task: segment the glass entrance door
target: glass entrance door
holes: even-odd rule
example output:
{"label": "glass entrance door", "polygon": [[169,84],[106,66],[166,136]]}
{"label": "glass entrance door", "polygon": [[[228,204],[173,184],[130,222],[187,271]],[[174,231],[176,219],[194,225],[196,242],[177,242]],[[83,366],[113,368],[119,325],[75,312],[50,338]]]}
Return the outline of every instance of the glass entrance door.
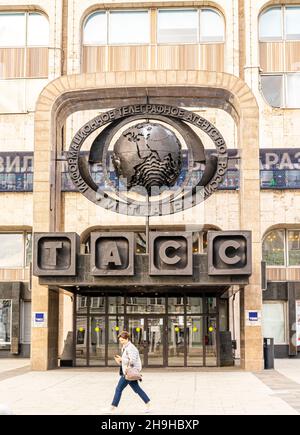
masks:
{"label": "glass entrance door", "polygon": [[128,331],[130,334],[133,344],[138,348],[143,366],[164,366],[164,317],[129,317],[128,319]]}

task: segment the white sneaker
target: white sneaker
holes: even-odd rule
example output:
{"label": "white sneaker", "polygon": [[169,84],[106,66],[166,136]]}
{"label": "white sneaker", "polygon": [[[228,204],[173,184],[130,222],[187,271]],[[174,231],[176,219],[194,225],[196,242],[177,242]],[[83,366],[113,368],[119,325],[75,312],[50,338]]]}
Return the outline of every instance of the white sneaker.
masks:
{"label": "white sneaker", "polygon": [[149,405],[148,407],[146,404],[145,411],[143,412],[148,413],[152,412],[151,411],[151,406]]}
{"label": "white sneaker", "polygon": [[117,410],[117,408],[115,407],[110,406],[102,409],[101,410],[101,414],[115,414]]}

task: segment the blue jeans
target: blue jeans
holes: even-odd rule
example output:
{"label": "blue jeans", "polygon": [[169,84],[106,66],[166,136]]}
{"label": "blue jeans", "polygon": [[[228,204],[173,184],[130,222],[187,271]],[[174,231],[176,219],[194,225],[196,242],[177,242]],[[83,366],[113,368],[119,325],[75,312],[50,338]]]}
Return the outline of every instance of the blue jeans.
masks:
{"label": "blue jeans", "polygon": [[118,406],[121,399],[122,394],[123,390],[127,387],[128,384],[132,388],[134,392],[140,396],[142,400],[146,403],[150,402],[150,399],[140,386],[139,387],[138,381],[127,381],[124,376],[121,376],[115,391],[115,394],[112,402],[112,406],[116,407]]}

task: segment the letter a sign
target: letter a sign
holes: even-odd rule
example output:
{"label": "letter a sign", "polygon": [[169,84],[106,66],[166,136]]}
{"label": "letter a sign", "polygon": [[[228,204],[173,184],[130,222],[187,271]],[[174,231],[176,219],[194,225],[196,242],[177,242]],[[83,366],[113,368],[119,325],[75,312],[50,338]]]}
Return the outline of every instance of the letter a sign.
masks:
{"label": "letter a sign", "polygon": [[114,275],[125,276],[134,275],[134,233],[116,233],[103,232],[99,233],[91,233],[91,274],[95,276],[109,276]]}

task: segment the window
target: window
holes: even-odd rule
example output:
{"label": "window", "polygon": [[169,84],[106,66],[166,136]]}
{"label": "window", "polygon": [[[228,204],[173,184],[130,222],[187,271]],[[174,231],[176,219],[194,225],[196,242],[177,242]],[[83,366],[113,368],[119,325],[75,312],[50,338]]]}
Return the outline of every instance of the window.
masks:
{"label": "window", "polygon": [[107,43],[107,17],[106,12],[98,12],[88,17],[86,22],[84,31],[83,40],[84,45],[99,45]]}
{"label": "window", "polygon": [[25,14],[19,13],[13,14],[15,13],[4,13],[0,15],[0,47],[21,47],[25,46],[26,42],[26,27]]}
{"label": "window", "polygon": [[146,44],[150,42],[150,24],[149,15],[148,11],[114,11],[109,13],[109,44]]}
{"label": "window", "polygon": [[296,231],[288,231],[288,264],[291,266],[300,266],[300,231],[298,230]]}
{"label": "window", "polygon": [[47,47],[49,44],[49,26],[48,21],[46,17],[40,14],[36,13],[28,13],[27,30],[27,45],[32,47],[36,46],[42,46]]}
{"label": "window", "polygon": [[146,44],[150,43],[150,21],[149,12],[146,10],[134,10],[130,11],[119,11],[97,12],[88,17],[84,26],[83,39],[83,45],[104,45],[108,44],[112,45],[131,44]]}
{"label": "window", "polygon": [[271,302],[264,302],[263,307],[263,334],[265,338],[274,338],[274,344],[286,344],[287,340],[286,303],[281,301]]}
{"label": "window", "polygon": [[261,85],[263,94],[267,102],[273,107],[279,108],[283,106],[283,79],[282,75],[269,75],[263,76],[262,74],[261,79]]}
{"label": "window", "polygon": [[267,41],[290,40],[300,40],[300,28],[299,24],[300,20],[300,5],[298,6],[291,6],[273,7],[268,9],[262,13],[259,19],[259,33],[260,41]]}
{"label": "window", "polygon": [[287,6],[285,9],[285,16],[286,20],[285,33],[286,39],[291,40],[300,40],[300,6],[296,7]]}
{"label": "window", "polygon": [[3,345],[11,344],[11,319],[12,305],[12,301],[10,300],[6,300],[0,299],[0,346]]}
{"label": "window", "polygon": [[19,78],[48,78],[48,56],[49,34],[49,25],[48,20],[44,15],[37,13],[0,13],[0,79]]}
{"label": "window", "polygon": [[271,8],[266,11],[260,16],[259,25],[259,29],[260,41],[267,41],[271,40],[273,41],[282,39],[282,12],[281,7],[274,7],[276,8]]}
{"label": "window", "polygon": [[261,83],[261,90],[267,102],[273,107],[300,108],[300,93],[299,89],[300,81],[300,74],[296,74],[300,71],[300,5],[298,6],[287,6],[273,7],[268,9],[262,13],[259,20],[260,60],[260,65],[262,70]]}
{"label": "window", "polygon": [[32,233],[0,233],[0,268],[18,268],[29,267],[30,263],[32,260]]}
{"label": "window", "polygon": [[200,12],[200,40],[203,42],[224,42],[224,20],[218,12],[211,9],[201,9]]}
{"label": "window", "polygon": [[197,10],[159,10],[158,13],[158,43],[197,43],[198,39],[198,14]]}
{"label": "window", "polygon": [[263,242],[263,260],[266,261],[267,266],[285,266],[285,230],[275,230],[268,233]]}
{"label": "window", "polygon": [[282,229],[270,231],[266,236],[263,241],[263,260],[266,261],[267,266],[284,267],[288,266],[291,267],[300,267],[300,230],[289,230]]}
{"label": "window", "polygon": [[299,108],[300,106],[300,74],[287,74],[286,77],[286,102],[285,106],[291,108]]}
{"label": "window", "polygon": [[158,26],[157,37],[158,43],[188,43],[211,42],[224,42],[224,21],[221,15],[217,11],[210,9],[174,9],[170,10],[166,9],[158,10]]}

